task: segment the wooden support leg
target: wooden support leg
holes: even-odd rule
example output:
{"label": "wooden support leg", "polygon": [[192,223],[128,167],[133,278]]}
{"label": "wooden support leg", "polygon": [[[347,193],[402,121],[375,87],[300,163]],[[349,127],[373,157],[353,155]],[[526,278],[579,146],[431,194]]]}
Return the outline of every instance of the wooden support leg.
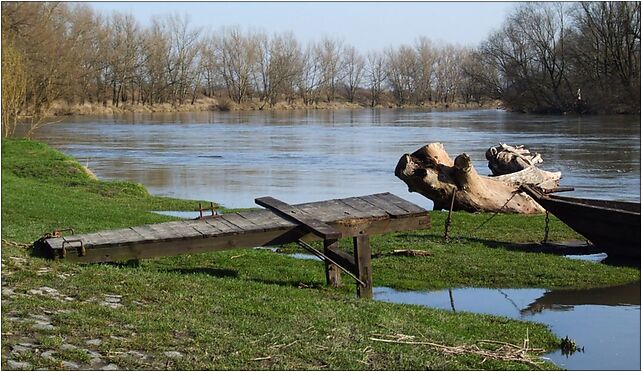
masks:
{"label": "wooden support leg", "polygon": [[371,248],[369,242],[369,237],[366,235],[361,235],[353,238],[356,273],[360,280],[365,283],[365,287],[357,282],[357,295],[361,298],[372,298],[373,294],[372,281]]}
{"label": "wooden support leg", "polygon": [[[325,262],[326,278],[327,285],[334,287],[339,287],[341,284],[341,270],[335,265],[326,260]],[[324,254],[328,255],[328,250],[338,250],[338,242],[335,238],[331,240],[324,240]]]}

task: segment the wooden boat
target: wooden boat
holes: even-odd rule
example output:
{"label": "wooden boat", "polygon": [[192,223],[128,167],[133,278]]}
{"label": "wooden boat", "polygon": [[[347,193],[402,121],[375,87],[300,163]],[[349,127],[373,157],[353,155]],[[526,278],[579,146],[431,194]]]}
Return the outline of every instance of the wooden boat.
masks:
{"label": "wooden boat", "polygon": [[582,235],[594,245],[602,249],[610,256],[633,258],[640,259],[641,245],[641,226],[640,203],[575,198],[550,195],[550,190],[545,190],[532,186],[523,185],[521,189],[534,199],[540,205],[578,233]]}

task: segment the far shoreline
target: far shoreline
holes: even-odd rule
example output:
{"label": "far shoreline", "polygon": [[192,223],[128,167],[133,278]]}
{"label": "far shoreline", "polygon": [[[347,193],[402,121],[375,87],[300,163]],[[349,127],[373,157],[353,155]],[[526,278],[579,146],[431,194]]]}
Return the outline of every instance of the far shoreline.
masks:
{"label": "far shoreline", "polygon": [[110,104],[106,105],[94,103],[70,104],[63,102],[57,102],[48,110],[46,116],[51,117],[80,116],[107,115],[117,115],[135,113],[177,113],[200,112],[282,112],[318,110],[322,111],[380,109],[401,109],[435,111],[452,110],[497,109],[503,109],[502,101],[472,102],[436,103],[432,102],[422,105],[409,104],[400,106],[390,103],[381,104],[373,107],[363,103],[354,103],[337,101],[306,105],[299,102],[292,103],[280,102],[272,106],[267,106],[257,100],[238,104],[231,102],[227,99],[205,98],[197,99],[193,104],[189,103],[180,105],[174,105],[167,103],[153,105],[131,104],[122,104],[117,107]]}

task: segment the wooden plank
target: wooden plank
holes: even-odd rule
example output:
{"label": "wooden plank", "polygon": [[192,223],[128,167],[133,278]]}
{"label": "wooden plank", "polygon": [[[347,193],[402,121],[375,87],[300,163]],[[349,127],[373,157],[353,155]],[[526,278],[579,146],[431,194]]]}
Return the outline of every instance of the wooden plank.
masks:
{"label": "wooden plank", "polygon": [[[88,249],[86,256],[67,255],[66,260],[85,263],[98,262],[108,262],[195,253],[249,247],[278,245],[288,243],[298,239],[310,242],[321,239],[301,225],[294,225],[263,230],[259,230],[238,234],[238,230],[228,231],[219,235],[204,238],[179,240],[173,231],[160,227],[156,225],[137,226],[136,229],[149,228],[150,232],[158,235],[159,240],[151,241],[140,241]],[[362,223],[345,225],[340,223],[329,224],[335,228],[344,236],[355,236],[361,234],[371,235],[402,231],[425,229],[430,227],[430,215],[406,218],[366,220]],[[45,241],[51,251],[56,245],[59,238],[52,238]],[[202,220],[209,224],[218,218]]]}
{"label": "wooden plank", "polygon": [[120,244],[124,243],[144,241],[143,236],[139,234],[135,231],[130,228],[126,228],[120,229],[113,230],[96,232],[100,235],[100,237],[106,241],[103,245],[106,244]]}
{"label": "wooden plank", "polygon": [[250,231],[255,230],[259,227],[253,223],[247,219],[246,219],[237,213],[227,214],[221,217],[221,219],[232,224],[236,226],[240,229],[244,231]]}
{"label": "wooden plank", "polygon": [[[269,210],[251,212],[243,212],[231,218],[237,225],[220,217],[211,218],[195,221],[179,221],[71,236],[66,239],[81,239],[88,249],[87,257],[67,256],[67,260],[78,262],[101,262],[173,255],[196,252],[281,244],[293,242],[298,239],[309,241],[319,240],[320,235],[286,214]],[[302,205],[325,216],[333,215],[335,219],[323,224],[335,230],[342,236],[374,235],[390,232],[425,229],[430,228],[430,217],[427,211],[421,211],[415,206],[389,193],[385,193],[368,197],[339,199],[323,202],[306,203]],[[393,209],[391,205],[408,212],[391,219],[386,211],[380,208]],[[49,250],[60,248],[63,239],[51,238],[45,242]],[[341,259],[347,260],[346,254],[336,254],[336,263]],[[314,217],[300,210],[299,217]],[[349,223],[343,222],[343,215],[347,216]],[[251,231],[241,229],[251,227]],[[418,215],[408,214],[412,212]]]}
{"label": "wooden plank", "polygon": [[361,218],[358,216],[363,216],[363,213],[344,203],[339,199],[328,200],[328,201],[321,204],[317,207],[318,212],[309,212],[305,211],[308,213],[315,216],[319,213],[323,218],[324,221],[330,222],[334,222],[347,219]]}
{"label": "wooden plank", "polygon": [[199,232],[204,236],[213,236],[221,234],[222,232],[221,230],[209,224],[203,220],[186,220],[185,224],[193,228]]}
{"label": "wooden plank", "polygon": [[331,209],[325,204],[315,204],[313,205],[305,205],[297,206],[298,209],[317,220],[324,223],[334,222],[344,217],[336,211]]}
{"label": "wooden plank", "polygon": [[350,254],[340,249],[338,245],[331,245],[326,248],[324,243],[324,254],[327,256],[339,265],[357,276],[354,257]]}
{"label": "wooden plank", "polygon": [[303,225],[314,233],[325,239],[339,239],[341,236],[340,232],[323,222],[295,207],[271,197],[255,198],[255,202],[260,205],[273,210]]}
{"label": "wooden plank", "polygon": [[[341,271],[339,267],[333,264],[329,260],[325,260],[325,265],[326,281],[327,285],[334,287],[340,287],[341,283]],[[324,254],[329,257],[327,253],[333,250],[338,250],[338,240],[329,240],[325,239],[324,242]]]}
{"label": "wooden plank", "polygon": [[269,210],[263,210],[259,211],[243,212],[238,212],[238,214],[245,218],[249,220],[254,224],[261,228],[265,229],[269,229],[275,227],[293,227],[297,225],[297,224],[289,220],[277,215],[273,212]]}
{"label": "wooden plank", "polygon": [[377,194],[377,196],[388,201],[389,202],[405,210],[410,214],[423,214],[429,212],[425,209],[393,194],[389,193],[384,193],[382,194]]}
{"label": "wooden plank", "polygon": [[82,240],[84,245],[88,248],[95,246],[97,246],[108,243],[110,242],[106,240],[99,234],[97,233],[90,233],[88,234],[80,234],[76,236],[70,236],[65,238],[68,239],[80,239]]}
{"label": "wooden plank", "polygon": [[378,208],[385,210],[391,217],[395,218],[407,215],[408,213],[407,211],[401,208],[386,200],[381,198],[376,195],[370,195],[361,197],[360,198]]}
{"label": "wooden plank", "polygon": [[239,227],[227,221],[221,217],[215,217],[217,218],[204,219],[205,222],[210,225],[221,230],[223,234],[229,235],[230,234],[237,234],[243,231],[239,229]]}
{"label": "wooden plank", "polygon": [[369,242],[369,237],[365,235],[353,237],[354,253],[357,275],[359,278],[365,285],[357,284],[357,293],[359,298],[372,298],[373,294],[373,286],[371,256],[371,250]]}
{"label": "wooden plank", "polygon": [[181,238],[194,238],[203,237],[203,234],[186,223],[186,221],[173,221],[171,222],[167,222],[162,224],[163,226],[172,230]]}
{"label": "wooden plank", "polygon": [[339,200],[343,203],[349,206],[355,210],[359,211],[359,214],[356,214],[361,218],[379,218],[383,217],[388,218],[388,214],[383,210],[357,197],[351,198],[346,198]]}
{"label": "wooden plank", "polygon": [[147,226],[153,233],[157,235],[160,241],[164,241],[175,240],[181,238],[175,233],[176,232],[163,224],[152,224]]}
{"label": "wooden plank", "polygon": [[63,244],[64,240],[63,238],[50,238],[46,240],[46,243],[52,250],[59,249],[62,247],[62,242]]}
{"label": "wooden plank", "polygon": [[306,203],[293,206],[298,208],[319,220],[326,223],[335,222],[345,219],[351,219],[356,218],[352,215],[359,212],[350,206],[341,202],[341,199],[327,200],[329,201]]}
{"label": "wooden plank", "polygon": [[156,240],[158,239],[158,237],[153,230],[149,229],[147,226],[133,226],[135,227],[131,227],[131,229],[143,237],[143,240],[147,241]]}

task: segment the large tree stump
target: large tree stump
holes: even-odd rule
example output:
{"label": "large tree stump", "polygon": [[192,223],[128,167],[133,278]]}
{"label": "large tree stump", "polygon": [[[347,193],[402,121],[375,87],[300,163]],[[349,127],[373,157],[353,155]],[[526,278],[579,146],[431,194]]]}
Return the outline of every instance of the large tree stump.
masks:
{"label": "large tree stump", "polygon": [[[535,172],[529,168],[516,173],[497,177],[490,177],[480,176],[475,169],[469,156],[464,153],[456,157],[454,161],[449,156],[441,143],[432,143],[419,149],[412,154],[404,154],[399,161],[395,170],[395,175],[407,184],[410,192],[417,192],[434,201],[434,210],[448,209],[454,191],[456,192],[453,209],[474,212],[480,211],[534,214],[545,212],[530,196],[519,191],[519,186],[523,183],[531,183],[531,178]],[[546,186],[553,187],[555,183],[550,183]]]}

